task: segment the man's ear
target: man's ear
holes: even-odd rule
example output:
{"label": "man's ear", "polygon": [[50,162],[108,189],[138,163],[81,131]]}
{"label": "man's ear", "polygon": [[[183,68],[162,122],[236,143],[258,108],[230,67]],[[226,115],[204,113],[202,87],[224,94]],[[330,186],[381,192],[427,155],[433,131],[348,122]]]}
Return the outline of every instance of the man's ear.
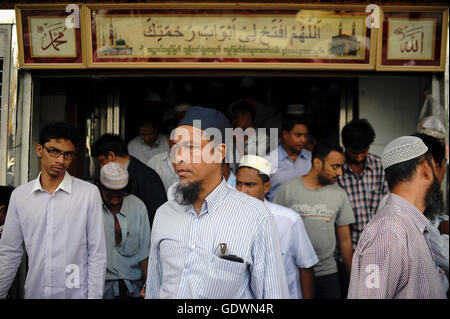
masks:
{"label": "man's ear", "polygon": [[216,158],[221,164],[224,161],[226,152],[226,145],[224,143],[220,143],[216,148]]}
{"label": "man's ear", "polygon": [[322,169],[322,165],[323,165],[322,161],[318,158],[314,158],[313,163],[314,168],[317,169]]}
{"label": "man's ear", "polygon": [[269,182],[267,182],[263,185],[264,189],[263,187],[264,195],[266,195],[270,190],[271,184],[270,180]]}
{"label": "man's ear", "polygon": [[433,180],[434,176],[433,171],[434,173],[434,167],[431,165],[430,167],[430,163],[426,160],[425,159],[422,163],[421,167],[422,169],[422,175],[428,180]]}
{"label": "man's ear", "polygon": [[5,213],[6,211],[6,205],[0,205],[0,213]]}
{"label": "man's ear", "polygon": [[36,147],[36,153],[37,157],[42,158],[43,148],[43,146],[39,144],[37,144]]}

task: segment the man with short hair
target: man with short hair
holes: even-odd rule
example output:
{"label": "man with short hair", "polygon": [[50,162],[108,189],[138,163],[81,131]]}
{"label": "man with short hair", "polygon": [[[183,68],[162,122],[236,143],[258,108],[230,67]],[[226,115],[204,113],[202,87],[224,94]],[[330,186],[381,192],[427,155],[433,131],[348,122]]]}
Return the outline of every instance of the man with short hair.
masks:
{"label": "man with short hair", "polygon": [[270,163],[267,159],[254,155],[244,155],[240,161],[236,179],[236,189],[244,193],[259,199],[264,202],[276,219],[286,274],[291,299],[310,299],[314,297],[314,271],[312,267],[319,261],[308,237],[301,217],[291,209],[270,202],[265,199],[265,195],[270,190]]}
{"label": "man with short hair", "polygon": [[283,121],[281,142],[278,148],[270,152],[267,158],[270,160],[272,169],[271,176],[271,188],[267,196],[268,201],[273,201],[280,185],[290,180],[307,174],[311,168],[311,152],[305,149],[305,146],[309,138],[309,125],[305,116],[291,116],[286,117]]}
{"label": "man with short hair", "polygon": [[308,234],[319,260],[318,264],[314,266],[315,278],[315,295],[317,299],[338,299],[342,298],[341,287],[337,265],[334,254],[336,246],[336,233],[339,246],[348,276],[350,272],[353,251],[349,226],[355,221],[347,194],[336,183],[337,178],[342,174],[342,168],[344,161],[343,151],[340,146],[326,142],[318,142],[314,148],[312,154],[312,169],[307,175],[289,181],[280,186],[274,202],[292,209],[302,217]]}
{"label": "man with short hair", "polygon": [[435,264],[429,244],[429,222],[422,212],[426,210],[439,211],[444,204],[431,155],[427,147],[420,138],[411,136],[403,136],[394,140],[387,145],[382,154],[382,163],[391,194],[388,197],[386,205],[367,225],[362,234],[353,258],[351,277],[348,298],[413,299],[421,299],[428,298],[435,299],[446,298],[443,285],[443,274]]}
{"label": "man with short hair", "polygon": [[165,189],[160,177],[154,170],[143,163],[139,160],[129,154],[125,142],[118,135],[104,134],[93,144],[90,155],[96,157],[102,167],[110,162],[116,162],[125,165],[128,171],[131,187],[131,193],[143,201],[147,209],[150,225],[151,226],[157,209],[167,200]]}
{"label": "man with short hair", "polygon": [[180,181],[175,188],[174,200],[168,201],[159,208],[156,214],[152,231],[147,282],[146,298],[221,298],[225,299],[266,298],[285,298],[289,296],[275,221],[273,216],[262,202],[229,187],[223,177],[222,166],[226,151],[225,140],[225,129],[230,127],[229,122],[222,113],[210,108],[191,107],[177,128],[173,137],[175,141],[171,153]]}
{"label": "man with short hair", "polygon": [[129,188],[128,172],[124,165],[114,162],[110,162],[101,168],[98,185],[103,201],[104,224],[107,252],[107,259],[106,278],[103,298],[108,299],[132,299],[141,297],[141,291],[147,278],[148,257],[150,246],[150,228],[144,203],[134,195],[128,194]]}
{"label": "man with short hair", "polygon": [[345,162],[342,171],[342,175],[338,179],[338,183],[347,193],[351,203],[355,218],[355,223],[350,226],[353,245],[355,249],[362,232],[365,226],[376,213],[380,199],[388,193],[388,188],[380,158],[373,154],[369,153],[370,146],[373,142],[375,138],[375,133],[369,122],[365,119],[354,119],[344,126],[341,134],[343,143],[345,150]]}
{"label": "man with short hair", "polygon": [[49,299],[54,298],[70,299],[91,298],[102,298],[107,260],[100,193],[96,186],[69,175],[67,171],[75,156],[79,139],[75,129],[64,123],[50,123],[42,128],[36,150],[36,154],[41,160],[41,172],[36,179],[16,188],[12,194],[4,229],[0,243],[0,298],[4,298],[20,264],[24,245],[27,253],[29,267],[25,287],[25,298]]}
{"label": "man with short hair", "polygon": [[159,133],[159,117],[155,114],[150,114],[148,115],[144,114],[141,118],[143,119],[138,123],[139,135],[130,140],[127,146],[129,155],[133,156],[139,160],[143,163],[147,164],[152,157],[157,154],[164,152],[169,151],[169,147],[167,141],[167,137]]}

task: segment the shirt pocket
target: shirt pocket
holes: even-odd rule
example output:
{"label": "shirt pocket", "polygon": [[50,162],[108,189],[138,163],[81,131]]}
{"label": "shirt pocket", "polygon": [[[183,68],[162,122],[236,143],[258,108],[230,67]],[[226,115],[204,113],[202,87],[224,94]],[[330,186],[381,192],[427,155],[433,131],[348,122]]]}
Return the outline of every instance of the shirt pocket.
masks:
{"label": "shirt pocket", "polygon": [[136,255],[139,249],[139,238],[138,234],[128,234],[126,239],[121,248],[120,250],[119,248],[119,253],[124,256],[132,256]]}
{"label": "shirt pocket", "polygon": [[205,282],[205,286],[202,292],[205,298],[238,298],[241,287],[244,283],[247,268],[247,264],[223,259],[213,255],[209,267],[209,278]]}

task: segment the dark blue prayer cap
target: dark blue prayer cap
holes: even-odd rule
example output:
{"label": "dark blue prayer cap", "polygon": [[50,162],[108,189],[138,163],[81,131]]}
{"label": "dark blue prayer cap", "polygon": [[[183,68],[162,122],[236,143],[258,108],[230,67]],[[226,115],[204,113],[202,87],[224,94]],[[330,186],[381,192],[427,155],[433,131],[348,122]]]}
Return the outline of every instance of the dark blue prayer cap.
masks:
{"label": "dark blue prayer cap", "polygon": [[231,125],[227,117],[221,112],[211,108],[207,108],[199,106],[194,106],[189,109],[186,113],[184,117],[178,125],[178,126],[187,125],[199,128],[209,134],[214,135],[217,139],[217,134],[214,134],[215,129],[220,131],[221,137],[221,142],[225,143],[226,133],[226,128],[231,128]]}

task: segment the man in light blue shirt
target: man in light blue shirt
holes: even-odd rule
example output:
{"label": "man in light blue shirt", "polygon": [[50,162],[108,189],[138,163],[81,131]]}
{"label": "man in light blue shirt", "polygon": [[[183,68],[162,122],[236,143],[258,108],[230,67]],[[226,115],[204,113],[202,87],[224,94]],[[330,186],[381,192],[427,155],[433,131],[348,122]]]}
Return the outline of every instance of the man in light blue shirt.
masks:
{"label": "man in light blue shirt", "polygon": [[288,298],[289,296],[276,225],[274,217],[261,201],[233,189],[227,185],[222,173],[222,163],[225,156],[225,129],[230,127],[229,122],[223,114],[215,110],[201,107],[191,107],[176,130],[174,136],[176,143],[171,152],[180,180],[174,190],[175,200],[168,201],[157,210],[152,231],[147,282],[146,298],[213,298],[234,299],[257,298]]}
{"label": "man in light blue shirt", "polygon": [[64,123],[50,123],[42,129],[36,151],[37,155],[41,160],[41,172],[36,179],[17,188],[12,194],[3,233],[0,242],[0,298],[4,298],[13,280],[22,257],[24,246],[29,258],[29,268],[25,284],[25,298],[37,298],[41,299],[58,298],[63,299],[102,298],[106,264],[106,251],[101,202],[101,196],[96,186],[69,175],[67,171],[74,157],[78,138],[74,129]]}
{"label": "man in light blue shirt", "polygon": [[146,280],[148,263],[148,255],[150,247],[150,228],[145,205],[141,200],[132,194],[127,195],[129,187],[128,185],[129,177],[126,167],[119,163],[111,162],[102,167],[100,174],[99,188],[102,196],[103,202],[104,223],[107,252],[107,260],[106,279],[104,291],[104,299],[110,299],[114,298],[123,299],[140,298],[142,289]]}
{"label": "man in light blue shirt", "polygon": [[302,115],[290,115],[283,120],[282,137],[282,141],[278,148],[269,153],[267,157],[271,163],[271,179],[270,177],[271,186],[270,190],[266,197],[269,201],[273,201],[280,185],[290,180],[308,174],[311,168],[311,152],[304,148],[309,138],[309,127],[306,118]]}

